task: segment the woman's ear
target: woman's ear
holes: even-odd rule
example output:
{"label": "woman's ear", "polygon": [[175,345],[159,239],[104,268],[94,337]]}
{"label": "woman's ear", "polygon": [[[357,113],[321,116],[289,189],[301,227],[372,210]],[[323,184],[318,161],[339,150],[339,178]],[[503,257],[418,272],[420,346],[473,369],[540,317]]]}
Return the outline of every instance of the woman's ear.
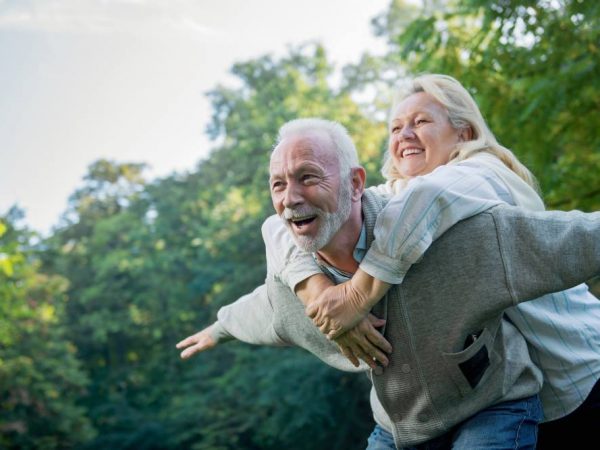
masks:
{"label": "woman's ear", "polygon": [[474,134],[471,126],[467,126],[467,127],[462,128],[459,133],[459,141],[463,142],[467,141],[471,141],[473,138],[473,134]]}

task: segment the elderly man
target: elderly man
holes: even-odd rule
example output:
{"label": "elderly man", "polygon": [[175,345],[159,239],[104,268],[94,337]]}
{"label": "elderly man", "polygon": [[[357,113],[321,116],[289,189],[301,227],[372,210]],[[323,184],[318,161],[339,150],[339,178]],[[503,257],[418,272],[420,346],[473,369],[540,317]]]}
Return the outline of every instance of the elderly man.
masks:
{"label": "elderly man", "polygon": [[[389,357],[374,355],[388,367],[370,372],[372,383],[371,404],[378,427],[393,435],[396,446],[403,447],[425,443],[456,448],[488,448],[496,442],[525,440],[516,448],[534,448],[536,425],[542,417],[537,397],[542,381],[539,369],[531,362],[523,336],[503,315],[504,310],[518,303],[573,286],[600,272],[600,214],[586,215],[579,213],[524,213],[508,207],[495,207],[453,227],[433,244],[420,263],[411,268],[403,284],[392,288],[372,312],[386,322],[382,332],[395,348]],[[315,253],[324,271],[339,282],[357,269],[360,250],[370,246],[375,221],[386,200],[364,190],[365,172],[359,167],[354,147],[342,144],[346,139],[339,126],[325,121],[297,121],[284,127],[270,161],[272,202],[299,247]],[[305,316],[303,306],[283,280],[284,275],[276,252],[271,252],[266,285],[219,311],[217,323],[179,343],[178,348],[190,347],[181,354],[184,358],[211,347],[224,338],[233,337],[254,344],[297,345],[315,354],[328,364],[343,370],[356,370]],[[372,337],[372,325],[384,325],[372,316],[359,324]],[[388,351],[386,340],[375,338],[375,345]]]}

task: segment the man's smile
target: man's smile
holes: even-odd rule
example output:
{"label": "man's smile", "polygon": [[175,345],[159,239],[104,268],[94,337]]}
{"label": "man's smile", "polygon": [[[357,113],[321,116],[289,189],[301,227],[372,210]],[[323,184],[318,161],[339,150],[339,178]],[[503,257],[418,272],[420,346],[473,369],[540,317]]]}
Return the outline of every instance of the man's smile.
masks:
{"label": "man's smile", "polygon": [[317,232],[317,229],[312,229],[315,228],[316,220],[318,216],[316,213],[311,215],[307,215],[299,216],[288,219],[288,221],[293,231],[298,234],[302,235],[307,233],[311,234],[311,229],[313,234]]}
{"label": "man's smile", "polygon": [[316,219],[317,215],[306,215],[308,216],[296,217],[289,219],[295,226],[300,228],[304,225],[306,225],[312,222]]}

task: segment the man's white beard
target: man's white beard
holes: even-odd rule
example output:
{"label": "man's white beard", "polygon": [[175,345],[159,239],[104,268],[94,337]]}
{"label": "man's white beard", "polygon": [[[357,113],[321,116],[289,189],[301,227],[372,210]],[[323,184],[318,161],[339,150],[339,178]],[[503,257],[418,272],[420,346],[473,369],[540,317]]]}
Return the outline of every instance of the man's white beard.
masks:
{"label": "man's white beard", "polygon": [[[316,207],[305,205],[295,208],[286,208],[280,216],[284,221],[294,240],[297,246],[306,252],[315,253],[329,243],[333,237],[347,221],[350,215],[352,203],[351,198],[351,184],[345,180],[341,180],[338,200],[337,211],[330,213]],[[297,235],[288,219],[295,217],[305,217],[311,215],[316,215],[320,223],[317,233],[314,237],[301,235]]]}

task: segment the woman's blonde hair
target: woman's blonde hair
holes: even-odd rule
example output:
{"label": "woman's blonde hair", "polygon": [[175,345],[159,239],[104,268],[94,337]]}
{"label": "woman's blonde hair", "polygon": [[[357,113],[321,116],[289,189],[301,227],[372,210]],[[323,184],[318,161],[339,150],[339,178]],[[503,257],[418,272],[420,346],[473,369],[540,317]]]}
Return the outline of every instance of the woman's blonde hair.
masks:
{"label": "woman's blonde hair", "polygon": [[[457,130],[468,128],[472,129],[472,140],[459,142],[450,156],[450,161],[455,162],[465,160],[480,152],[487,152],[497,157],[510,169],[537,191],[539,191],[536,179],[533,175],[517,158],[511,151],[498,143],[495,137],[488,127],[476,103],[468,91],[455,79],[447,75],[435,74],[424,74],[411,80],[397,93],[392,110],[393,112],[398,104],[412,94],[424,92],[430,95],[446,109],[451,126]],[[382,175],[389,180],[404,179],[394,166],[391,156],[388,150],[382,169]]]}

